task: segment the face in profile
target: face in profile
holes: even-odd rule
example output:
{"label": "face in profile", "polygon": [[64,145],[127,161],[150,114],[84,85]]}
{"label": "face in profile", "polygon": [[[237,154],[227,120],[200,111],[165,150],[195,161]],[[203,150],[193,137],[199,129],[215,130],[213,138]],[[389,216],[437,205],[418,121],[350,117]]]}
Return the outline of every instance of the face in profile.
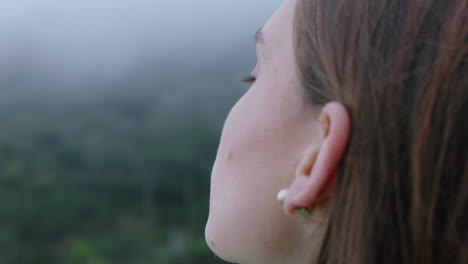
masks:
{"label": "face in profile", "polygon": [[307,145],[303,143],[320,139],[320,133],[309,110],[305,108],[296,71],[293,44],[293,20],[296,0],[287,0],[265,25],[257,33],[257,64],[252,74],[252,85],[232,109],[226,120],[212,174],[209,218],[206,227],[206,240],[211,249],[219,256],[228,261],[244,263],[288,263],[281,259],[298,248],[296,244],[300,239],[302,231],[290,222],[299,220],[285,215],[276,199],[277,191],[288,187],[294,176],[295,170]]}
{"label": "face in profile", "polygon": [[[466,79],[465,68],[467,26],[463,21],[468,6],[459,1],[412,1],[408,4],[389,5],[389,1],[313,1],[285,0],[282,6],[257,33],[257,64],[252,74],[250,88],[232,109],[226,120],[211,178],[210,212],[205,233],[206,241],[214,253],[227,261],[244,264],[316,264],[318,255],[330,263],[402,263],[410,260],[416,263],[466,263],[465,226],[455,223],[465,223],[466,195],[462,182],[466,183],[466,136],[462,134],[466,107]],[[288,189],[282,205],[276,199],[279,190]],[[351,120],[348,109],[353,112],[353,138],[350,144]]]}

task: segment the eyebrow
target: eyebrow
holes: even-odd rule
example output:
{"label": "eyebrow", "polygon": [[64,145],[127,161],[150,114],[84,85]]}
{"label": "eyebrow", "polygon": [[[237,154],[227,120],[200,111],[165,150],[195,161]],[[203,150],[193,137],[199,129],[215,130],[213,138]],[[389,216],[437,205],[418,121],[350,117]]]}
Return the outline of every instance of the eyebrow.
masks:
{"label": "eyebrow", "polygon": [[264,44],[264,39],[263,26],[261,26],[256,32],[254,37],[256,45],[257,44],[263,46]]}

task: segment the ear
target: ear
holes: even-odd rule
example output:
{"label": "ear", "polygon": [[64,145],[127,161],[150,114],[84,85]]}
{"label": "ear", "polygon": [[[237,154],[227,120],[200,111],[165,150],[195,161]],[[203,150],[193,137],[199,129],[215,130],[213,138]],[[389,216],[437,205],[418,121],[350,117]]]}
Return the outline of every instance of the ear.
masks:
{"label": "ear", "polygon": [[284,202],[284,209],[287,214],[292,214],[296,210],[300,208],[310,208],[321,200],[332,191],[338,168],[345,152],[348,144],[350,133],[350,119],[347,109],[340,103],[336,102],[332,102],[325,105],[321,114],[321,128],[323,132],[323,138],[319,145],[311,145],[303,155],[302,160],[296,169],[296,175],[288,191],[288,194]]}

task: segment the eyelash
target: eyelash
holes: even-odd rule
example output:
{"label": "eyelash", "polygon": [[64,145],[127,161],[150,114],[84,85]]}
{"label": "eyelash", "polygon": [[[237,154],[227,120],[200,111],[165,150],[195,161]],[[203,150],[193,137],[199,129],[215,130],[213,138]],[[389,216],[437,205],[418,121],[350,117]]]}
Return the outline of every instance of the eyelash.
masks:
{"label": "eyelash", "polygon": [[241,81],[250,85],[252,85],[257,79],[258,78],[253,75],[249,75],[243,78],[242,79]]}

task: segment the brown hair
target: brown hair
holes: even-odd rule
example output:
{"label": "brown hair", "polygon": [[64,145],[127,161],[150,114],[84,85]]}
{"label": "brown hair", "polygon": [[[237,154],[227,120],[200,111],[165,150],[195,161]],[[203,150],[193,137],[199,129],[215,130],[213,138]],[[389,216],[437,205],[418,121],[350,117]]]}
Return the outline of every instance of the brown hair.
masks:
{"label": "brown hair", "polygon": [[330,207],[330,220],[319,263],[347,264],[468,263],[468,24],[468,0],[301,0],[297,5],[295,27],[295,45],[299,76],[312,105],[323,105],[330,101],[340,101],[349,109],[353,125],[350,143],[337,175],[337,181]]}

